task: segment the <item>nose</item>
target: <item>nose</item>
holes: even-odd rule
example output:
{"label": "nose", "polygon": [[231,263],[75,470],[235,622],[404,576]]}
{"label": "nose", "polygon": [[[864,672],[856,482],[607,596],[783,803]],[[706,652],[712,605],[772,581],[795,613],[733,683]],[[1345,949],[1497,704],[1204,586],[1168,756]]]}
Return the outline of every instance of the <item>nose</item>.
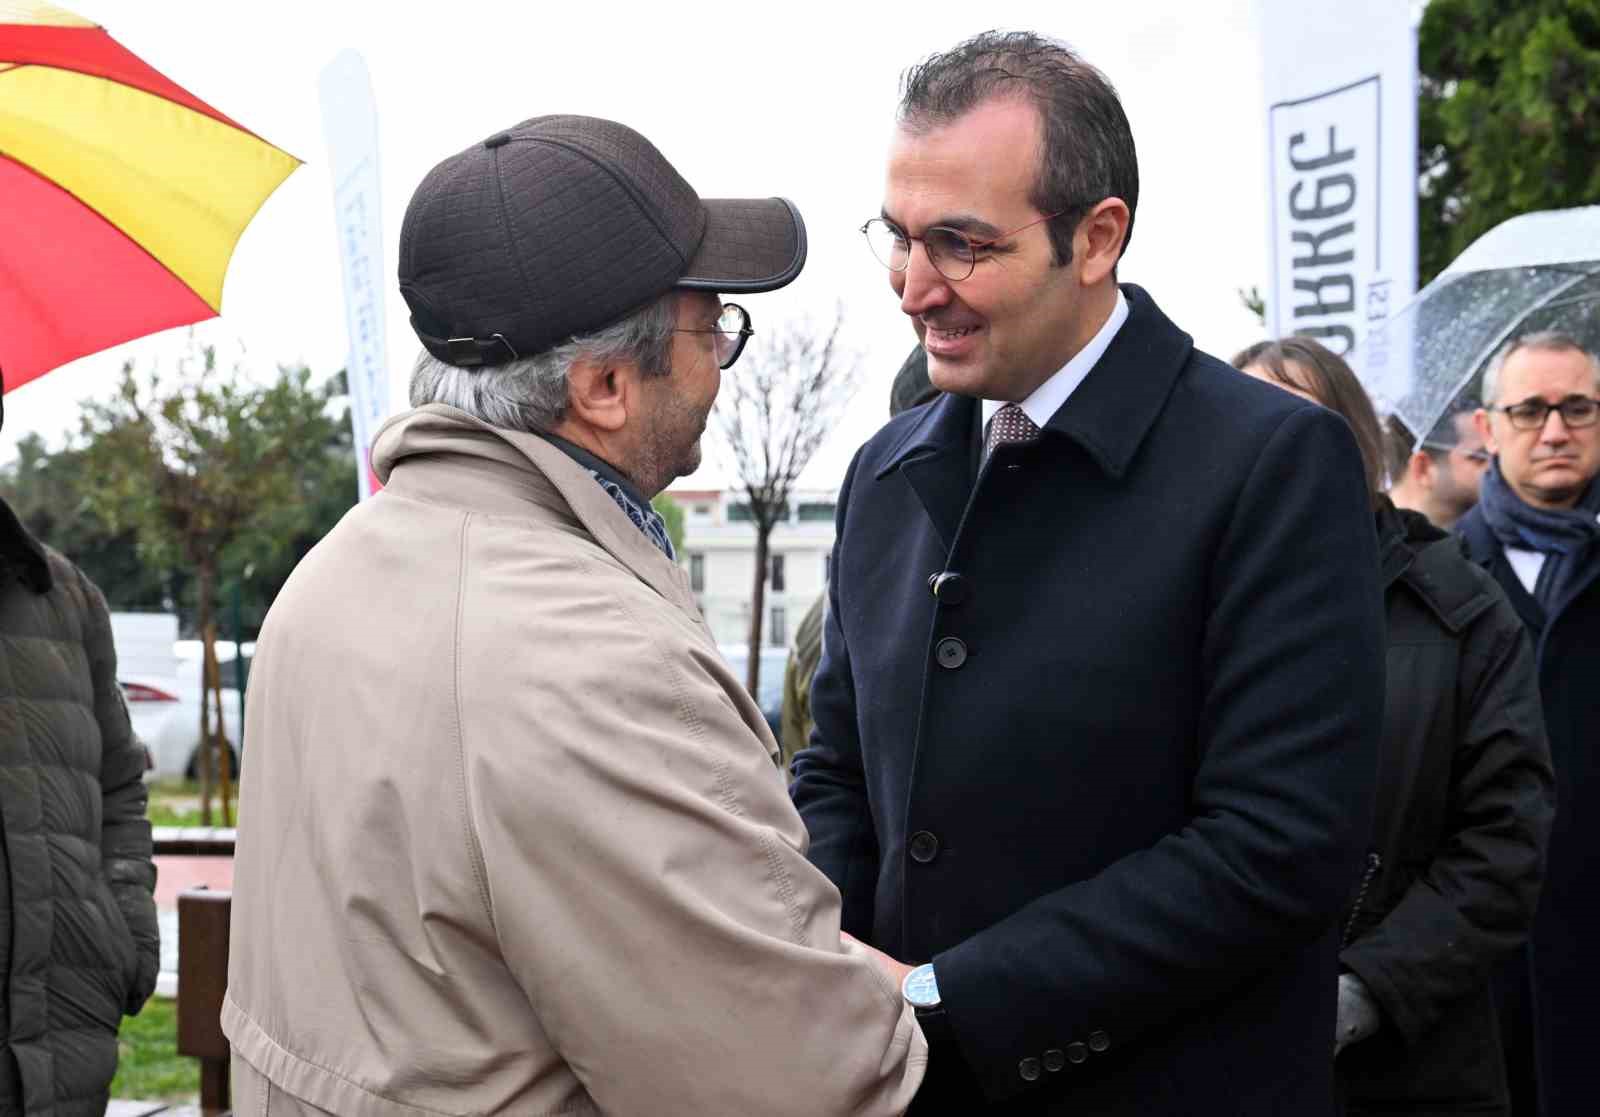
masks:
{"label": "nose", "polygon": [[1559,409],[1552,407],[1541,430],[1539,439],[1541,443],[1560,445],[1570,440],[1570,431]]}
{"label": "nose", "polygon": [[953,294],[949,282],[932,264],[923,246],[914,243],[905,272],[891,273],[895,289],[901,297],[901,310],[909,316],[920,316],[933,309],[947,305],[953,300]]}

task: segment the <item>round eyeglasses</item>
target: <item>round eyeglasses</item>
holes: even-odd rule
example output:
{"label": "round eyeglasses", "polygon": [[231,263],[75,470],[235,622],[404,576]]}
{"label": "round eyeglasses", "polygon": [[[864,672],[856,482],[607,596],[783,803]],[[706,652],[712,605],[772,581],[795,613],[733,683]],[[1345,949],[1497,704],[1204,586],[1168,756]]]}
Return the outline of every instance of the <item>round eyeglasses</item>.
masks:
{"label": "round eyeglasses", "polygon": [[726,370],[737,361],[753,331],[749,314],[741,305],[730,303],[725,303],[714,326],[704,329],[678,328],[673,331],[701,334],[709,333],[714,335],[713,342],[719,368]]}
{"label": "round eyeglasses", "polygon": [[914,237],[883,217],[870,219],[860,227],[874,256],[892,272],[903,272],[909,268],[911,241],[921,241],[933,267],[949,282],[959,282],[971,276],[982,252],[1008,237],[1067,212],[1063,210],[1043,216],[989,239],[977,241],[960,230],[947,226],[931,226],[919,237]]}
{"label": "round eyeglasses", "polygon": [[1569,428],[1586,428],[1600,421],[1600,399],[1573,394],[1554,404],[1535,398],[1507,406],[1491,406],[1485,409],[1505,414],[1513,428],[1526,431],[1543,429],[1552,411],[1560,412],[1563,423]]}

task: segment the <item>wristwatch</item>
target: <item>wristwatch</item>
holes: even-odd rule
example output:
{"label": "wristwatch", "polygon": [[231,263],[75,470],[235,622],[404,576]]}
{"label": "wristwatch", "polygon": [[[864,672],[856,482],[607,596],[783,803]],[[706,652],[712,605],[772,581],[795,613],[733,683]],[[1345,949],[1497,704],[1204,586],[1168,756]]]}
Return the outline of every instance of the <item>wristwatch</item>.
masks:
{"label": "wristwatch", "polygon": [[902,997],[916,1009],[919,1015],[926,1011],[935,1010],[941,1006],[940,994],[932,963],[925,963],[914,968],[904,978],[902,984]]}

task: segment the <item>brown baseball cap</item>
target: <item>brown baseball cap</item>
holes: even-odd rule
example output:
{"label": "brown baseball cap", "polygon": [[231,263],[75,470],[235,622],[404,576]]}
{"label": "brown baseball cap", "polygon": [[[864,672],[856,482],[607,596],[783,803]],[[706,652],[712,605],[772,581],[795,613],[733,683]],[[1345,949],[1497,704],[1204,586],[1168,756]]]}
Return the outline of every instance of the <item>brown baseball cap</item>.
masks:
{"label": "brown baseball cap", "polygon": [[674,288],[748,294],[780,288],[799,276],[808,250],[800,212],[786,199],[702,199],[645,137],[620,123],[585,116],[554,115],[533,118],[444,160],[425,177],[406,209],[399,245],[399,282],[417,335],[431,355],[462,367],[495,365],[541,352],[573,336],[608,326]]}

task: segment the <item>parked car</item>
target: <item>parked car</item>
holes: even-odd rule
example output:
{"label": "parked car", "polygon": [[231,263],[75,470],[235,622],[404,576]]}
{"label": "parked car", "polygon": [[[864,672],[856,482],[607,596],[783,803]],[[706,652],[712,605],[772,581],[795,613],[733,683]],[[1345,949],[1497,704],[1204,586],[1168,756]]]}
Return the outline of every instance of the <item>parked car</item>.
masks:
{"label": "parked car", "polygon": [[[788,647],[762,647],[760,654],[760,675],[758,681],[757,703],[774,735],[779,733],[784,680],[789,654]],[[742,683],[745,678],[748,662],[748,646],[744,644],[722,644],[719,649],[735,675]]]}
{"label": "parked car", "polygon": [[[188,641],[180,641],[176,672],[173,676],[123,674],[120,679],[134,729],[153,759],[152,774],[158,778],[197,778],[200,735],[200,658],[183,654]],[[239,690],[226,686],[222,688],[223,731],[230,744],[232,772],[237,773],[241,734]],[[221,665],[223,680],[232,678],[232,647],[225,649],[228,661]],[[246,643],[246,664],[253,646]],[[225,650],[219,646],[219,659]]]}

